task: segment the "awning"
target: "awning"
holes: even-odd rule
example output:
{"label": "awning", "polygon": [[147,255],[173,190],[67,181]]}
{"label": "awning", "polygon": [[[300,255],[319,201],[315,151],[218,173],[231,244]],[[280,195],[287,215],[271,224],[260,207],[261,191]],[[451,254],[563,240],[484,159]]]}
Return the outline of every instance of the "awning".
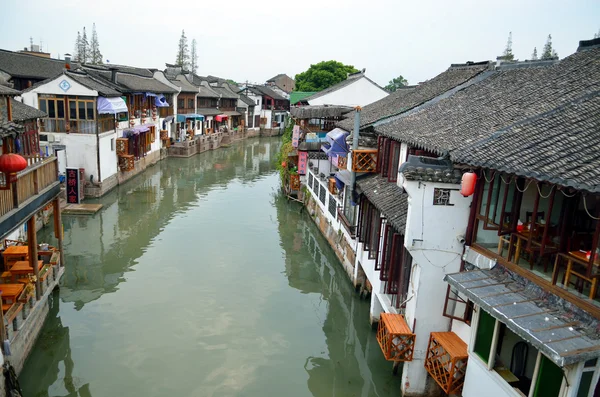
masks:
{"label": "awning", "polygon": [[204,116],[200,114],[178,114],[176,120],[178,122],[185,122],[185,121],[190,119],[197,120],[204,120]]}
{"label": "awning", "polygon": [[99,114],[113,114],[129,112],[127,106],[124,100],[120,97],[113,97],[109,98],[103,97],[98,97],[97,104],[97,110]]}
{"label": "awning", "polygon": [[339,180],[342,184],[346,185],[350,185],[352,180],[352,174],[350,171],[346,170],[341,170],[337,172],[336,172],[334,176],[337,182]]}
{"label": "awning", "polygon": [[509,272],[497,265],[493,270],[477,270],[446,275],[444,280],[457,289],[485,311],[504,324],[512,331],[538,349],[560,367],[600,357],[600,341],[586,335],[588,329],[595,329],[595,324],[588,324],[569,310],[563,307],[558,298],[541,291],[541,295],[533,291],[537,288],[524,286]]}
{"label": "awning", "polygon": [[218,122],[220,122],[228,119],[228,116],[224,114],[219,115],[215,116],[215,120]]}
{"label": "awning", "polygon": [[132,135],[136,135],[140,133],[146,132],[150,130],[150,127],[154,127],[156,125],[152,124],[145,124],[141,125],[138,125],[124,131],[124,135],[130,136]]}
{"label": "awning", "polygon": [[156,97],[157,95],[157,94],[149,92],[146,92],[145,95],[147,97]]}
{"label": "awning", "polygon": [[349,150],[346,143],[346,137],[350,134],[340,128],[336,128],[326,134],[326,139],[328,143],[326,143],[322,146],[322,150],[329,156],[333,156],[337,155],[341,157],[346,157]]}
{"label": "awning", "polygon": [[223,114],[227,116],[241,116],[241,113],[237,111],[223,111]]}
{"label": "awning", "polygon": [[170,115],[172,116],[169,116],[165,117],[162,123],[162,127],[164,131],[165,130],[167,129],[167,123],[169,123],[173,121],[174,120],[174,116]]}
{"label": "awning", "polygon": [[167,101],[164,95],[162,94],[158,94],[155,99],[155,106],[158,107],[168,107],[170,106]]}

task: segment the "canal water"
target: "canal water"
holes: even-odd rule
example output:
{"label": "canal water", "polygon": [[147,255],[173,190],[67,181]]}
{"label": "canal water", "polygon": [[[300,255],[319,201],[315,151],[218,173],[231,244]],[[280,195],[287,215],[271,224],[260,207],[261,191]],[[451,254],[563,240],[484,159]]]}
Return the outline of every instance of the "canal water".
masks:
{"label": "canal water", "polygon": [[[60,291],[54,294],[50,315],[19,379],[26,397],[51,396],[111,397],[118,396],[319,396],[400,396],[400,378],[391,375],[391,364],[384,360],[369,322],[369,304],[359,299],[333,252],[300,206],[278,195],[278,174],[272,164],[281,143],[276,138],[247,140],[225,148],[184,159],[168,158],[99,200],[104,209],[93,216],[64,216],[66,271]],[[52,243],[51,230],[41,230],[39,241]]]}

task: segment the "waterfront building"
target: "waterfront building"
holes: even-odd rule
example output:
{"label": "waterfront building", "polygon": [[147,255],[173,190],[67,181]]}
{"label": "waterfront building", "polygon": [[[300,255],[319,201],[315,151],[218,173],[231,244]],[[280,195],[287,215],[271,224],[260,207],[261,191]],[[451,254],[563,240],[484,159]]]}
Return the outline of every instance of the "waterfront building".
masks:
{"label": "waterfront building", "polygon": [[290,109],[289,100],[274,91],[270,87],[255,85],[247,85],[244,89],[239,92],[256,102],[255,109],[255,127],[259,126],[261,130],[269,134],[275,134],[280,133],[284,126],[285,119]]}
{"label": "waterfront building", "polygon": [[[37,136],[36,119],[45,115],[37,110],[16,102],[12,99],[21,92],[0,85],[0,137],[2,141],[2,154],[0,158],[0,231],[2,263],[0,286],[2,301],[0,336],[2,340],[2,361],[13,366],[16,373],[20,372],[48,314],[48,299],[51,292],[57,285],[64,272],[64,256],[62,250],[61,212],[59,202],[60,189],[57,160],[55,156],[37,152],[39,140]],[[53,229],[59,247],[51,247],[46,244],[38,244],[36,236],[36,215],[46,208],[51,208],[54,215]],[[0,383],[0,393],[5,394],[5,383],[3,379]],[[20,234],[25,229],[26,237]]]}
{"label": "waterfront building", "polygon": [[[311,194],[309,210],[357,285],[371,291],[371,320],[378,323],[378,338],[385,358],[402,363],[402,394],[408,396],[459,394],[468,397],[481,395],[481,389],[494,396],[594,396],[599,373],[600,342],[597,333],[598,312],[596,268],[600,227],[599,198],[596,183],[599,157],[589,143],[599,141],[598,107],[600,51],[598,39],[580,43],[579,51],[561,61],[491,64],[487,62],[455,65],[439,76],[416,87],[404,89],[360,111],[360,140],[348,157],[348,169],[356,173],[356,190],[346,189],[340,201],[343,207],[336,215],[324,182],[308,169],[307,186]],[[463,174],[478,176],[474,194],[461,194]],[[338,124],[351,132],[352,116]]]}
{"label": "waterfront building", "polygon": [[288,95],[287,97],[289,100],[289,95],[295,88],[295,80],[287,75],[285,74],[279,74],[271,78],[266,81],[266,85],[272,88],[277,87],[279,90]]}
{"label": "waterfront building", "polygon": [[346,76],[346,80],[327,88],[312,95],[302,98],[299,104],[304,105],[330,105],[349,106],[353,107],[358,106],[365,106],[387,97],[390,94],[373,81],[367,77],[364,70]]}

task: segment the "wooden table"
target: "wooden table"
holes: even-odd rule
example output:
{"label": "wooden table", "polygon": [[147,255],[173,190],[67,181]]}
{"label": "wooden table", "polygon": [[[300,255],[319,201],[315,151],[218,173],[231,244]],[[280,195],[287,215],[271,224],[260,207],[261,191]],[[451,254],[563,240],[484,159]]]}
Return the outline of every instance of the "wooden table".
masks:
{"label": "wooden table", "polygon": [[[30,265],[29,261],[18,261],[11,267],[10,271],[13,276],[18,275],[24,275],[29,274],[34,272],[34,270]],[[42,260],[38,260],[38,270],[41,270],[44,265],[43,261]]]}
{"label": "wooden table", "polygon": [[[526,247],[530,238],[530,234],[529,230],[522,230],[524,231],[512,233],[512,235],[516,240],[516,245],[514,261],[515,265],[519,263],[520,256],[522,248],[524,242]],[[544,249],[544,255],[554,253],[558,251],[557,247],[547,243]],[[531,241],[532,249],[532,254],[535,249],[536,250],[541,250],[541,242],[537,241],[532,238]],[[530,262],[530,267],[533,268],[533,255],[531,255],[529,262]],[[543,270],[546,271],[546,266]]]}
{"label": "wooden table", "polygon": [[496,371],[507,383],[511,383],[518,382],[519,378],[514,375],[508,368],[502,367],[498,367],[494,368],[495,373]]}
{"label": "wooden table", "polygon": [[6,248],[2,254],[4,259],[5,270],[10,270],[8,265],[10,262],[17,261],[26,260],[29,252],[29,246],[11,246]]}
{"label": "wooden table", "polygon": [[[583,280],[590,282],[591,285],[589,298],[594,300],[598,287],[598,279],[600,278],[600,274],[592,274],[589,278],[586,274],[573,270],[573,263],[577,263],[583,266],[587,271],[589,264],[589,259],[586,258],[586,251],[572,251],[567,253],[559,253],[555,261],[553,275],[553,281],[557,277],[559,265],[559,261],[561,257],[567,260],[567,266],[563,283],[567,288],[568,286],[570,277],[573,275]],[[600,267],[600,257],[597,256],[593,265]]]}
{"label": "wooden table", "polygon": [[20,284],[0,284],[0,288],[2,300],[8,303],[14,303],[25,288],[24,284],[18,283]]}

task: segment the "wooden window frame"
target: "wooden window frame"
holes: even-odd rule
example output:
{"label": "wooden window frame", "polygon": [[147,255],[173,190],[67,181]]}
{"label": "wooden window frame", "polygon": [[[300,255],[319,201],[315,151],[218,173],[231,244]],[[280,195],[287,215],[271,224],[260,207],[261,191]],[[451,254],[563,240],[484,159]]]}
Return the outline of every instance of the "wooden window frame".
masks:
{"label": "wooden window frame", "polygon": [[388,172],[388,182],[397,182],[399,166],[400,163],[401,145],[399,142],[393,140],[390,142],[388,166],[389,167]]}
{"label": "wooden window frame", "polygon": [[[451,319],[463,322],[469,325],[471,324],[472,317],[474,304],[468,298],[464,299],[458,295],[459,291],[454,288],[450,285],[448,285],[444,307],[443,312],[443,316]],[[465,305],[465,309],[461,316],[456,315],[456,312],[452,313],[448,313],[449,301],[454,301]],[[457,306],[454,306],[455,311]],[[451,296],[453,293],[455,297]]]}
{"label": "wooden window frame", "polygon": [[382,220],[380,210],[374,209],[371,219],[370,248],[368,258],[376,261],[379,253],[380,237]]}

